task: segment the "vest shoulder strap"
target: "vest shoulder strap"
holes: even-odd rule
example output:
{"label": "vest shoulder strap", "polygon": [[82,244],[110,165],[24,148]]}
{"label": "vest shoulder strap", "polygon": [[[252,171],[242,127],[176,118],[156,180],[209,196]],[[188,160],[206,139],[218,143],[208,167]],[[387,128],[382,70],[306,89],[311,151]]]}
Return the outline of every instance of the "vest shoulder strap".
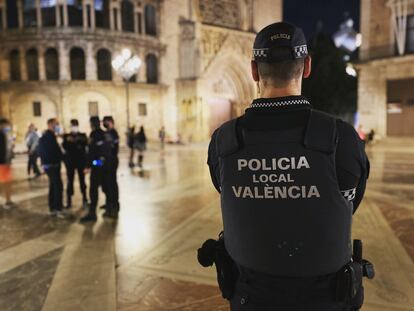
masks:
{"label": "vest shoulder strap", "polygon": [[304,146],[309,149],[326,153],[331,153],[335,151],[337,143],[338,138],[337,134],[336,119],[328,114],[311,109],[304,137]]}
{"label": "vest shoulder strap", "polygon": [[240,144],[237,131],[237,126],[238,118],[229,121],[225,123],[217,130],[216,143],[216,149],[219,157],[223,157],[227,156],[236,152],[240,149]]}

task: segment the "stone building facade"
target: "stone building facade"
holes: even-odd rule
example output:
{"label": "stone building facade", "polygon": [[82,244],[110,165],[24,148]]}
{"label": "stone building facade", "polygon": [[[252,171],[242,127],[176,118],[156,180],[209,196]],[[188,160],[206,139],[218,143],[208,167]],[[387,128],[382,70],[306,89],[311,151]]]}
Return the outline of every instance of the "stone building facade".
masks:
{"label": "stone building facade", "polygon": [[363,0],[361,4],[361,22],[362,44],[360,50],[360,61],[357,65],[359,82],[358,99],[360,118],[360,123],[367,132],[372,129],[382,137],[389,136],[414,136],[414,0]]}
{"label": "stone building facade", "polygon": [[[281,20],[282,10],[281,0],[0,0],[0,114],[11,119],[18,141],[23,138],[28,123],[33,122],[42,130],[48,118],[59,117],[64,128],[68,128],[70,119],[79,118],[82,130],[88,131],[88,120],[91,115],[113,115],[119,132],[125,133],[128,125],[145,125],[149,138],[156,139],[159,128],[164,125],[170,138],[175,140],[179,137],[184,141],[199,141],[207,139],[213,130],[223,121],[241,113],[255,95],[255,88],[249,72],[252,45],[255,31],[270,23]],[[143,61],[136,76],[127,84],[112,66],[110,62],[126,48]]]}

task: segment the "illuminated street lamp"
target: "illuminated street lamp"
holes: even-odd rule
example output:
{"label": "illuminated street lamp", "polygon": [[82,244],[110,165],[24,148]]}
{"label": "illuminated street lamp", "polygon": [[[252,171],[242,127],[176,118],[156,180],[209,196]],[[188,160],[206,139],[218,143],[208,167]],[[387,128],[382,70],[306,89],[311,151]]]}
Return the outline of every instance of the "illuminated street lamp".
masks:
{"label": "illuminated street lamp", "polygon": [[130,120],[129,97],[129,82],[132,77],[137,73],[142,63],[141,59],[137,56],[132,54],[132,52],[128,49],[123,49],[119,55],[112,61],[112,66],[116,72],[120,74],[125,82],[126,90],[126,104],[127,120],[127,124],[128,130],[130,127]]}

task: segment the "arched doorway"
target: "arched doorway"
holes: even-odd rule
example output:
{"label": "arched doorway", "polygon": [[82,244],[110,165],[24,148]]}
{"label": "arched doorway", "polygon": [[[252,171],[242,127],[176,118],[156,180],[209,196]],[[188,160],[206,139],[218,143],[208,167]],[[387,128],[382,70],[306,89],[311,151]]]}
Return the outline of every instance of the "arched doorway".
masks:
{"label": "arched doorway", "polygon": [[207,105],[208,125],[208,131],[210,135],[220,126],[227,121],[242,114],[254,97],[254,84],[251,78],[249,62],[237,58],[230,54],[225,54],[217,58],[207,70],[203,78],[204,83],[203,88],[203,96]]}

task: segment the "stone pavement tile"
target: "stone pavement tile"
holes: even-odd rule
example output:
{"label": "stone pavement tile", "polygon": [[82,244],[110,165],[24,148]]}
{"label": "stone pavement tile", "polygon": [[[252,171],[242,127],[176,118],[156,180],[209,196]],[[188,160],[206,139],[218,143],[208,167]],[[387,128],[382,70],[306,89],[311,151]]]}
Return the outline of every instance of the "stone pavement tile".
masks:
{"label": "stone pavement tile", "polygon": [[42,235],[42,237],[26,241],[16,245],[8,248],[0,252],[0,274],[10,270],[44,254],[48,253],[54,249],[62,247],[62,244],[50,241],[44,240]]}
{"label": "stone pavement tile", "polygon": [[43,304],[45,300],[57,266],[62,252],[62,248],[58,248],[31,260],[4,273],[0,273],[0,310],[4,311],[25,310],[41,310]]}
{"label": "stone pavement tile", "polygon": [[217,287],[188,282],[180,281],[163,277],[158,277],[142,272],[124,270],[118,273],[118,278],[119,282],[118,289],[118,293],[117,310],[128,311],[170,311],[174,310],[181,311],[227,311],[229,308],[227,301],[223,299]]}
{"label": "stone pavement tile", "polygon": [[82,304],[93,297],[99,296],[110,306],[115,306],[116,293],[115,276],[115,261],[113,239],[113,224],[101,220],[95,224],[87,225],[73,224],[70,231],[65,236],[67,246],[63,251],[61,260],[56,272],[44,305],[44,310],[56,310],[56,306],[64,306],[68,308],[78,301]]}

